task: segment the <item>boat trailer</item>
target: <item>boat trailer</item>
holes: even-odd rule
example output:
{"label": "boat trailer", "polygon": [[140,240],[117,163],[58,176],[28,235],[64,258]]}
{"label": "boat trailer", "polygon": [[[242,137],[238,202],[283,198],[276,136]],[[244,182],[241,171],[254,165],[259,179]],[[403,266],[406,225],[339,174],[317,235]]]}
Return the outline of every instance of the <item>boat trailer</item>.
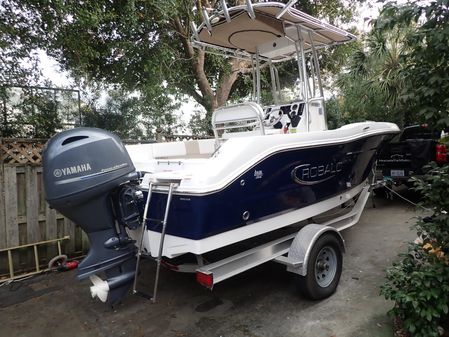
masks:
{"label": "boat trailer", "polygon": [[[372,185],[367,182],[355,199],[355,203],[349,212],[321,223],[310,223],[300,227],[300,230],[253,248],[211,263],[206,263],[201,256],[197,256],[197,264],[181,264],[175,266],[164,262],[162,255],[170,204],[172,195],[179,183],[177,180],[166,180],[149,183],[149,192],[144,211],[142,230],[139,241],[135,274],[132,292],[156,303],[161,265],[178,272],[196,273],[196,280],[208,289],[212,289],[214,285],[231,277],[270,261],[286,265],[287,271],[298,275],[298,282],[301,291],[306,297],[316,300],[325,298],[334,293],[338,284],[342,268],[342,255],[345,251],[345,241],[339,232],[356,224],[359,220],[370,194]],[[169,191],[165,210],[164,219],[160,219],[162,230],[159,243],[158,256],[154,258],[143,250],[143,242],[148,218],[148,208],[152,192],[156,187],[167,186]],[[142,257],[152,259],[156,262],[156,271],[152,295],[137,289],[137,282]],[[93,296],[98,294],[101,283],[96,285],[93,279],[94,285],[90,288]],[[340,200],[345,200],[343,195],[339,195]]]}

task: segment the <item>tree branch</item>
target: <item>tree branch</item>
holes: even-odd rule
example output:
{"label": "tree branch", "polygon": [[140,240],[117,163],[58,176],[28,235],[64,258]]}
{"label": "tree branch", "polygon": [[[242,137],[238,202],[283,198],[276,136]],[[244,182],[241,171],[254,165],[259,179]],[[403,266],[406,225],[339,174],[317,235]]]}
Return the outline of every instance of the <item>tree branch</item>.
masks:
{"label": "tree branch", "polygon": [[185,93],[190,96],[193,97],[194,100],[201,105],[205,106],[205,101],[203,97],[190,85],[183,87]]}
{"label": "tree branch", "polygon": [[229,62],[231,66],[231,72],[227,73],[223,72],[220,74],[219,81],[220,86],[216,91],[216,95],[217,105],[220,106],[224,105],[228,99],[233,85],[237,79],[239,73],[244,74],[251,72],[251,68],[249,62],[237,59],[233,59]]}
{"label": "tree branch", "polygon": [[176,29],[180,34],[180,39],[187,57],[190,60],[193,72],[195,78],[203,98],[203,102],[204,104],[200,103],[208,110],[213,110],[216,106],[214,93],[211,87],[204,70],[204,64],[205,52],[199,49],[196,54],[184,27],[182,25],[180,18],[176,16],[174,19],[174,22]]}

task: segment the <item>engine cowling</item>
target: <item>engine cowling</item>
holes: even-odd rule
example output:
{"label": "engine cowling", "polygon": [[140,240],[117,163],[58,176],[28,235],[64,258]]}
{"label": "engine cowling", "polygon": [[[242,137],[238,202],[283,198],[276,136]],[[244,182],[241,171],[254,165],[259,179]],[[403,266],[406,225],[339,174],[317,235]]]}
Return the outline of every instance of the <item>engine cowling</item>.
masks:
{"label": "engine cowling", "polygon": [[139,214],[139,195],[135,187],[138,183],[139,176],[123,144],[118,137],[104,130],[92,128],[75,128],[58,134],[48,141],[43,152],[43,174],[46,199],[49,205],[81,227],[90,240],[90,249],[85,259],[78,265],[78,280],[104,272],[109,283],[107,299],[108,304],[116,304],[126,293],[134,278],[136,248],[133,240],[127,235],[125,227],[129,225],[134,228],[140,223]]}

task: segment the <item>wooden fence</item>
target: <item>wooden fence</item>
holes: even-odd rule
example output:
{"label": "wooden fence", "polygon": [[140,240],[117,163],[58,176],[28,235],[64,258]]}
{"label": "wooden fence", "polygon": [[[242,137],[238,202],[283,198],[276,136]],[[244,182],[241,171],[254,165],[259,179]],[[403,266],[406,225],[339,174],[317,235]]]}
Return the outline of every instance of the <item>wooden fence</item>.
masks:
{"label": "wooden fence", "polygon": [[[53,209],[51,209],[45,201],[42,177],[42,159],[41,155],[45,140],[5,139],[0,139],[0,249],[59,238],[67,235],[71,238],[63,244],[63,252],[70,255],[81,254],[87,250],[88,243],[85,236],[79,227]],[[33,265],[34,258],[30,249],[28,250],[14,252],[14,259],[15,269],[26,269]],[[40,261],[44,266],[56,253],[56,247],[42,247],[39,252]],[[4,274],[8,271],[5,256],[0,256],[0,274]]]}

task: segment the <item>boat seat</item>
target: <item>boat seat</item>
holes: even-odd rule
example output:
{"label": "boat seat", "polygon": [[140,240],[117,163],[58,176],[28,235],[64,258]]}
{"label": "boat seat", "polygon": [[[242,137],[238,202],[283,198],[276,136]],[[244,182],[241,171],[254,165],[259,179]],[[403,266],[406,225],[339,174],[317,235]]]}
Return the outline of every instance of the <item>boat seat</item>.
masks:
{"label": "boat seat", "polygon": [[153,158],[158,159],[187,159],[204,158],[208,158],[214,153],[215,149],[215,142],[214,138],[209,140],[192,140],[180,142],[162,143],[155,144],[153,147]]}
{"label": "boat seat", "polygon": [[132,158],[133,162],[137,160],[140,162],[144,163],[149,161],[149,160],[153,159],[153,143],[149,144],[133,144],[127,145],[125,146],[127,151],[131,158]]}

